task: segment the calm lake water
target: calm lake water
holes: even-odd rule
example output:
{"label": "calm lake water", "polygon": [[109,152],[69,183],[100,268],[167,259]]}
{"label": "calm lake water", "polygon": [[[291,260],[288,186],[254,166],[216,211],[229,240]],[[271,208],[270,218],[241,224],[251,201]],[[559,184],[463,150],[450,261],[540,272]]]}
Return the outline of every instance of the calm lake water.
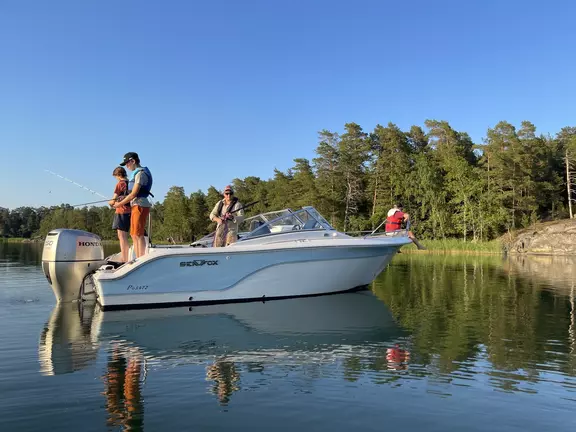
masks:
{"label": "calm lake water", "polygon": [[0,244],[0,431],[202,430],[365,431],[393,429],[407,431],[545,431],[573,430],[576,425],[576,333],[575,290],[576,260],[546,257],[516,258],[399,254],[372,286],[372,291],[315,298],[235,305],[101,313],[94,305],[57,307],[50,288],[40,269],[41,248],[36,244]]}

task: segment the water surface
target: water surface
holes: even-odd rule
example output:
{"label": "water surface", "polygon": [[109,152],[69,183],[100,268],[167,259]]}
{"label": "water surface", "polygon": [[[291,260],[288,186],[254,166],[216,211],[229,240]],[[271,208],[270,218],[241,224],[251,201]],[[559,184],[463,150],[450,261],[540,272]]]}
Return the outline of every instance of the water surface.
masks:
{"label": "water surface", "polygon": [[398,255],[367,292],[263,303],[102,313],[94,304],[58,306],[39,266],[41,250],[38,244],[0,244],[0,430],[202,430],[378,430],[388,429],[444,431],[451,430],[572,430],[576,424],[576,356],[574,272],[576,262],[570,258],[534,257],[515,258],[459,256]]}

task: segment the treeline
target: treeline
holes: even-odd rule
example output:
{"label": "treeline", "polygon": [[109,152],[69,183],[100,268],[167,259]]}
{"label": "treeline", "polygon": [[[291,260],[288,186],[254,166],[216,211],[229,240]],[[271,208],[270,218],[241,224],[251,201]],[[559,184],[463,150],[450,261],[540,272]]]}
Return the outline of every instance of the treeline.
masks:
{"label": "treeline", "polygon": [[[384,219],[388,210],[394,203],[401,202],[412,217],[414,230],[421,238],[460,238],[466,240],[491,240],[508,231],[524,227],[538,221],[566,218],[570,216],[567,181],[571,179],[572,164],[576,157],[576,127],[566,127],[554,136],[537,135],[535,125],[525,120],[518,129],[508,122],[501,122],[488,130],[483,143],[475,144],[467,133],[454,130],[446,121],[426,120],[424,129],[413,125],[409,131],[402,131],[395,124],[377,125],[373,131],[367,133],[357,123],[346,123],[342,133],[325,130],[320,131],[315,157],[311,161],[303,158],[294,159],[294,166],[285,172],[275,170],[273,178],[264,181],[256,176],[232,180],[236,193],[243,203],[259,201],[248,213],[253,214],[268,210],[314,205],[336,228],[346,231],[359,231],[372,229]],[[105,207],[75,208],[63,206],[35,209],[27,207],[12,210],[0,209],[0,226],[3,235],[17,237],[44,236],[50,229],[61,227],[84,229],[98,234],[105,239],[116,237],[111,228],[113,211]],[[208,219],[208,214],[221,195],[215,187],[187,195],[183,187],[173,186],[162,203],[156,203],[151,213],[153,236],[157,241],[171,237],[178,242],[186,242],[210,232],[215,227]]]}

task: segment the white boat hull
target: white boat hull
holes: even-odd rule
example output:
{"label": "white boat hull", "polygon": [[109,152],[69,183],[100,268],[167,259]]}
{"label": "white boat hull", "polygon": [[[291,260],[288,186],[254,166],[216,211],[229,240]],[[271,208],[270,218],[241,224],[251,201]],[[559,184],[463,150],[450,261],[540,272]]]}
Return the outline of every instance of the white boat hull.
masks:
{"label": "white boat hull", "polygon": [[391,260],[399,248],[410,241],[405,238],[392,239],[335,239],[295,241],[281,244],[240,245],[226,248],[189,248],[153,250],[145,256],[114,271],[99,271],[93,277],[98,301],[104,310],[115,309],[222,303],[264,300],[319,295],[353,290],[370,284]]}

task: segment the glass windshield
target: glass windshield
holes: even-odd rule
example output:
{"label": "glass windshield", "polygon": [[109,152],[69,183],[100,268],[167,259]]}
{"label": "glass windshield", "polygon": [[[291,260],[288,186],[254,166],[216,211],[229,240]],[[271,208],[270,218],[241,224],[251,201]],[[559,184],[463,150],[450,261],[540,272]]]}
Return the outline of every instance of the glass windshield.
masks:
{"label": "glass windshield", "polygon": [[311,207],[305,207],[305,208],[323,227],[327,229],[332,230],[334,229],[328,222],[325,218],[323,218],[320,214],[315,208]]}
{"label": "glass windshield", "polygon": [[325,229],[322,223],[316,218],[324,219],[312,208],[305,208],[295,212],[289,210],[283,211],[279,217],[270,221],[265,221],[263,217],[257,216],[243,222],[249,224],[247,231],[251,231],[242,239],[246,239],[259,236],[290,231],[306,230]]}
{"label": "glass windshield", "polygon": [[239,232],[251,233],[251,232],[273,220],[280,218],[284,216],[288,216],[292,214],[290,210],[283,210],[279,211],[275,211],[261,214],[245,219],[239,226]]}

